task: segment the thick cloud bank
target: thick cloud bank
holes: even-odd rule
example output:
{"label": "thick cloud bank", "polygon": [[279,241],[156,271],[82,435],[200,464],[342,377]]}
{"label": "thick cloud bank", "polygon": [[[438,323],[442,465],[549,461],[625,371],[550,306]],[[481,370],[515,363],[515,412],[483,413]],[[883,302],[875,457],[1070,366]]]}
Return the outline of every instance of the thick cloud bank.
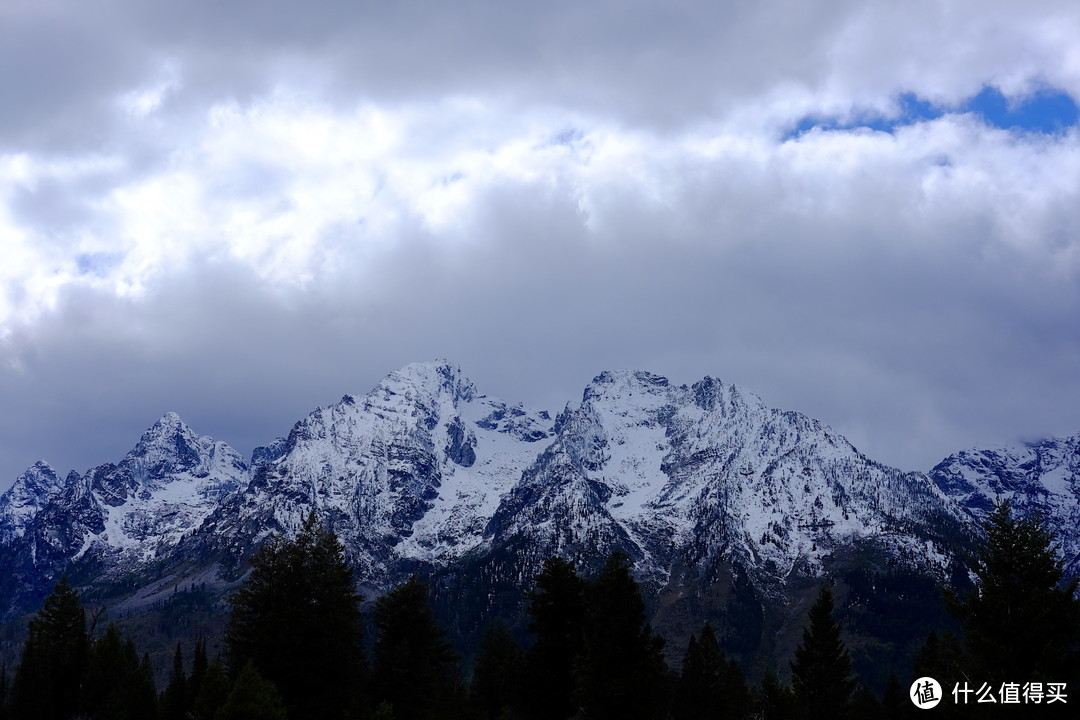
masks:
{"label": "thick cloud bank", "polygon": [[177,410],[195,428],[247,450],[280,434],[312,407],[367,388],[405,362],[445,356],[459,362],[485,392],[554,409],[605,368],[646,368],[688,383],[708,374],[748,386],[774,405],[806,412],[829,422],[874,458],[914,470],[964,446],[1080,429],[1080,129],[1080,12],[1073,3],[763,3],[231,3],[4,3],[0,20],[0,250],[0,488],[40,456],[64,471],[118,458],[162,411]]}

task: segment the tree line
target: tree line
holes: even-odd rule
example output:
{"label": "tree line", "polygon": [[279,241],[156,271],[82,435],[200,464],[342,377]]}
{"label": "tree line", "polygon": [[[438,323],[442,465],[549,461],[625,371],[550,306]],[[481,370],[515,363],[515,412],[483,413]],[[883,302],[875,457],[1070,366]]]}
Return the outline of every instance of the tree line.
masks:
{"label": "tree line", "polygon": [[[747,681],[739,664],[728,657],[708,623],[690,638],[678,672],[665,663],[664,640],[653,632],[627,556],[614,552],[594,578],[584,579],[567,559],[548,558],[527,594],[528,640],[521,644],[504,624],[488,627],[469,677],[432,613],[427,586],[416,576],[375,601],[370,608],[371,642],[365,643],[362,601],[338,539],[311,514],[293,540],[277,536],[258,550],[243,586],[229,598],[230,612],[221,656],[209,659],[204,641],[196,641],[187,659],[178,643],[167,686],[158,692],[149,659],[112,623],[99,633],[90,627],[76,592],[62,579],[30,623],[19,665],[11,677],[0,668],[0,720],[149,720],[346,720],[658,720],[739,719],[898,718],[919,712],[895,673],[881,698],[866,690],[854,675],[829,583],[823,582],[783,682],[771,669],[755,684]],[[1029,680],[1076,683],[1079,669],[1077,582],[1065,583],[1050,537],[1036,520],[1016,520],[1005,502],[988,517],[984,544],[974,564],[978,591],[950,603],[961,633],[931,633],[909,677],[932,676],[946,688],[971,677],[997,683]],[[994,707],[942,705],[939,715],[993,717]]]}

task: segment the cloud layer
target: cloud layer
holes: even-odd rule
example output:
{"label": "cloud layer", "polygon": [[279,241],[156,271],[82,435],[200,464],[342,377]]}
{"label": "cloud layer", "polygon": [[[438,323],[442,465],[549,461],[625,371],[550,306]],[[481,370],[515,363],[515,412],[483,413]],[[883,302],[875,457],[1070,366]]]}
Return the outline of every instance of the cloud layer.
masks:
{"label": "cloud layer", "polygon": [[[483,391],[556,409],[601,369],[648,368],[688,383],[708,374],[746,385],[773,405],[804,411],[832,424],[873,457],[907,468],[923,468],[963,446],[1080,429],[1080,130],[1071,125],[1051,134],[997,126],[971,109],[970,99],[991,86],[1017,106],[1046,89],[1080,99],[1080,12],[1070,3],[905,3],[416,3],[178,3],[167,9],[114,0],[91,12],[81,3],[6,3],[0,17],[0,97],[12,98],[0,127],[0,488],[40,456],[66,471],[118,458],[161,412],[177,409],[191,425],[247,450],[282,433],[311,407],[366,388],[405,362],[446,356],[461,363]],[[900,117],[906,96],[934,104],[940,112],[880,131],[862,126],[864,117]],[[792,134],[807,117],[835,118],[835,124]]]}

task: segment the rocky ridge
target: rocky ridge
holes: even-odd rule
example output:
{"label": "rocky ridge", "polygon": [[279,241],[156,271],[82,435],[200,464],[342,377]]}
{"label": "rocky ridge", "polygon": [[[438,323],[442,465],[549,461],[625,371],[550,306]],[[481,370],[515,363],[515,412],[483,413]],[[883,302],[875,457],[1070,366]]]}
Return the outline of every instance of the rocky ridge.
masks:
{"label": "rocky ridge", "polygon": [[0,500],[0,597],[11,598],[4,617],[30,609],[61,573],[70,573],[90,586],[113,581],[116,597],[136,597],[195,576],[228,585],[243,576],[246,558],[273,532],[292,532],[314,510],[340,537],[364,587],[377,594],[416,571],[473,578],[481,595],[485,581],[524,584],[546,556],[556,552],[587,564],[617,548],[634,558],[640,579],[658,592],[682,593],[688,577],[714,577],[721,567],[740,576],[757,595],[779,597],[789,582],[834,571],[842,561],[907,567],[942,579],[956,570],[957,553],[989,499],[1009,492],[1020,509],[1040,510],[1061,533],[1076,572],[1078,440],[1052,441],[1009,451],[970,451],[946,460],[930,473],[905,472],[873,462],[826,425],[795,412],[772,409],[747,390],[707,377],[691,385],[676,385],[650,372],[603,372],[555,417],[480,394],[455,364],[414,363],[390,374],[365,395],[350,395],[301,419],[287,435],[254,452],[250,463],[224,443],[196,434],[171,412],[155,423],[121,461],[60,479],[43,462],[32,467]]}

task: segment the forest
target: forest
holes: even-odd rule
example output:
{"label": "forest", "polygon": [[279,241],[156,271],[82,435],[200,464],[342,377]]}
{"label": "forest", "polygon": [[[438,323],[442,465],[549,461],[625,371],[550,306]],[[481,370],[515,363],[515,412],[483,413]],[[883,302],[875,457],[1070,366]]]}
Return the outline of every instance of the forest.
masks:
{"label": "forest", "polygon": [[[624,720],[901,718],[922,712],[918,702],[936,699],[939,717],[1013,717],[1048,714],[1073,716],[1080,686],[1080,611],[1076,579],[1065,581],[1051,538],[1036,518],[1017,520],[1005,501],[988,516],[975,566],[976,589],[962,598],[943,590],[954,624],[927,635],[913,667],[891,668],[885,691],[876,694],[854,673],[843,626],[836,618],[830,579],[824,577],[794,654],[752,679],[726,652],[708,623],[692,636],[676,668],[665,662],[664,639],[653,632],[628,557],[614,552],[594,577],[583,578],[570,561],[549,558],[527,592],[527,637],[522,641],[503,623],[488,626],[477,658],[466,668],[432,614],[429,588],[417,576],[365,606],[336,536],[311,515],[295,538],[276,537],[259,549],[245,583],[231,597],[222,653],[209,658],[204,638],[178,643],[168,680],[158,688],[149,657],[112,622],[100,629],[64,578],[32,618],[17,668],[0,668],[0,720],[146,720],[349,720]],[[913,682],[917,678],[935,678],[941,689]]]}

